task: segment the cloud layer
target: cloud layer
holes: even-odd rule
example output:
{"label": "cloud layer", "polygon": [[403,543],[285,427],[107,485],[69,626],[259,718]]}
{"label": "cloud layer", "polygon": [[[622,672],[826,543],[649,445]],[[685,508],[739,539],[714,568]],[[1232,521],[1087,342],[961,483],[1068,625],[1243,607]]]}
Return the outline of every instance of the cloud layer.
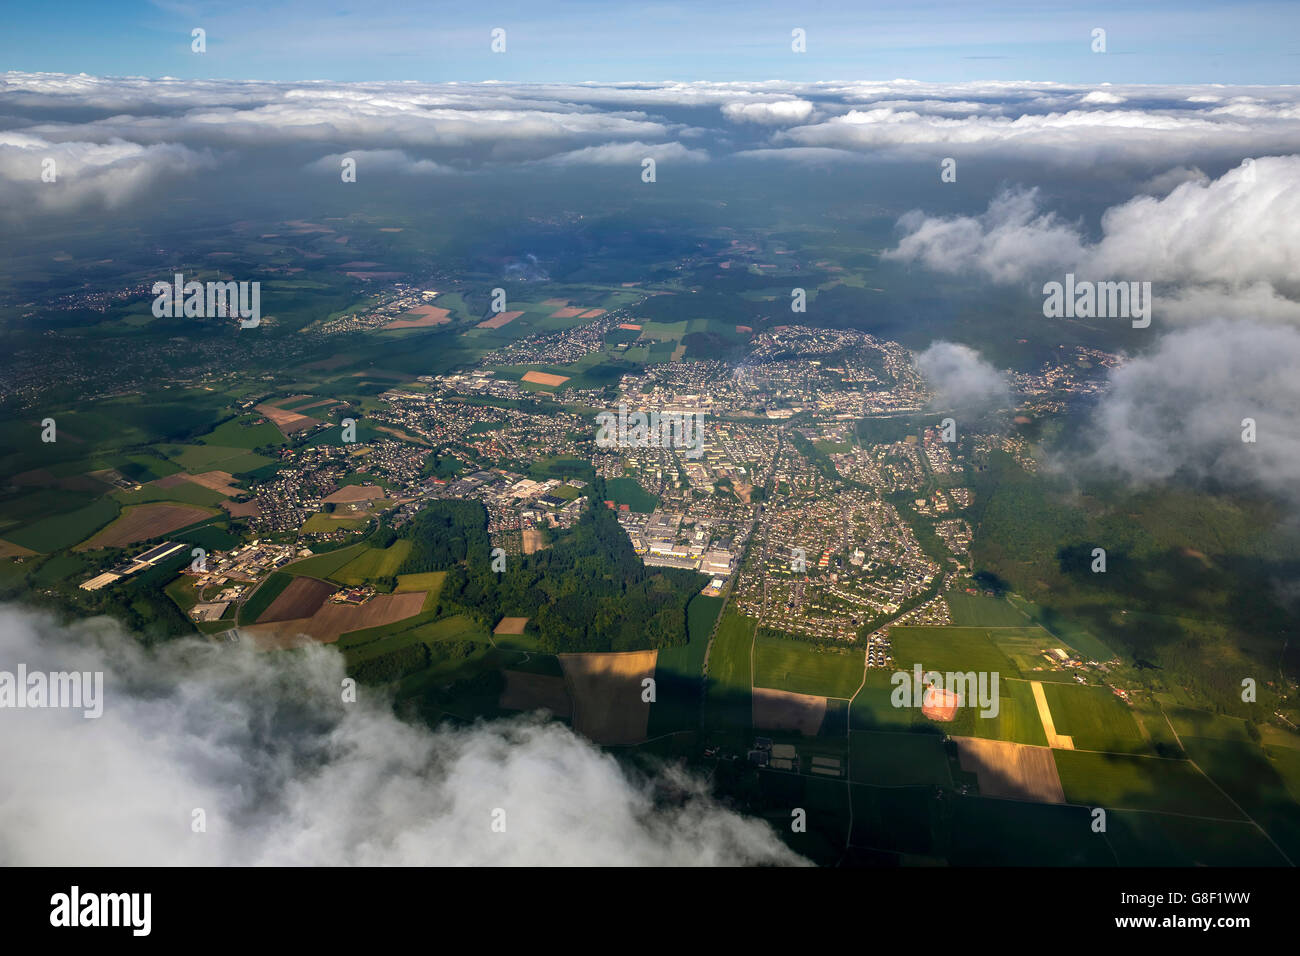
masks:
{"label": "cloud layer", "polygon": [[[183,640],[148,653],[106,618],[62,626],[50,618],[8,605],[0,609],[0,662],[11,672],[20,661],[31,671],[105,671],[104,714],[96,721],[71,710],[0,709],[0,819],[21,823],[0,828],[0,865],[728,865],[801,863],[764,822],[741,817],[712,801],[701,782],[668,768],[654,779],[639,777],[562,725],[526,717],[431,731],[399,721],[375,694],[362,688],[357,704],[342,704],[340,658],[331,648],[314,647],[292,655],[268,655]],[[195,808],[206,813],[206,832],[191,832]],[[505,833],[491,829],[495,809],[504,810]]]}

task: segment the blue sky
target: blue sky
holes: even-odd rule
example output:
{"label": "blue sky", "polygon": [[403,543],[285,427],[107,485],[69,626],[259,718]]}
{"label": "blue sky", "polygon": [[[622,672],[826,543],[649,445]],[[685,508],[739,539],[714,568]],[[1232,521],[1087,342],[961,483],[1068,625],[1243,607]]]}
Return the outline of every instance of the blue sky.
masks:
{"label": "blue sky", "polygon": [[[1021,0],[918,0],[904,3],[732,0],[697,3],[629,3],[616,0],[419,3],[384,0],[303,2],[173,2],[169,0],[57,0],[46,4],[9,4],[0,45],[0,70],[267,80],[328,80],[513,81],[918,79],[936,81],[1025,79],[1069,82],[1291,84],[1300,76],[1300,2],[1239,3],[1144,0],[1056,3]],[[196,26],[207,30],[207,53],[191,53],[190,32]],[[493,27],[506,29],[507,51],[493,55],[488,46]],[[807,53],[791,52],[790,31],[798,26],[807,32]],[[1091,52],[1091,31],[1098,26],[1107,31],[1107,53]]]}

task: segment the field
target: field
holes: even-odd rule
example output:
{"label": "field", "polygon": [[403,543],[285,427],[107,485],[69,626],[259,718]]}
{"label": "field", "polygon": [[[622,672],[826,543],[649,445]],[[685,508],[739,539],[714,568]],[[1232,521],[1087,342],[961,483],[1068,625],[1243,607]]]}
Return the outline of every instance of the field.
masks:
{"label": "field", "polygon": [[1145,753],[1151,752],[1131,711],[1106,687],[1053,683],[1043,683],[1042,687],[1050,709],[1056,732],[1072,738],[1075,749],[1127,753]]}
{"label": "field", "polygon": [[301,527],[300,531],[307,534],[324,533],[340,530],[354,531],[365,527],[369,519],[362,517],[338,517],[325,513],[317,513],[310,516]]}
{"label": "field", "polygon": [[496,635],[523,635],[529,618],[524,617],[503,617],[497,624],[493,632]]}
{"label": "field", "polygon": [[4,531],[4,538],[13,544],[36,552],[45,553],[71,547],[115,519],[119,513],[119,505],[110,498],[102,498],[90,504],[64,513],[42,518],[19,528]]}
{"label": "field", "polygon": [[265,623],[311,617],[321,606],[327,597],[336,589],[328,583],[307,577],[294,577],[291,582],[256,619],[256,623]]}
{"label": "field", "polygon": [[356,544],[312,556],[287,565],[283,570],[292,574],[321,578],[329,578],[333,573],[346,564],[365,548],[364,544]]}
{"label": "field", "polygon": [[145,504],[127,507],[119,518],[79,546],[75,550],[88,550],[107,547],[120,547],[161,537],[211,516],[212,511],[194,506],[175,504]]}
{"label": "field", "polygon": [[874,732],[854,731],[850,738],[851,779],[856,783],[875,784],[889,786],[937,785],[951,786],[952,780],[948,759],[939,736],[934,734]]}
{"label": "field", "polygon": [[1065,803],[1065,793],[1050,749],[996,740],[968,737],[956,737],[961,769],[978,775],[980,795],[1046,803]]}
{"label": "field", "polygon": [[942,594],[950,609],[953,626],[998,627],[1027,627],[1033,623],[1025,614],[1005,600],[978,594],[973,595],[957,590],[950,590]]}
{"label": "field", "polygon": [[687,606],[688,644],[660,649],[657,657],[655,676],[657,688],[657,699],[651,710],[650,732],[651,736],[695,726],[699,721],[704,660],[709,638],[724,602],[724,598],[695,595]]}
{"label": "field", "polygon": [[642,679],[653,676],[657,652],[652,650],[614,653],[558,654],[573,703],[573,728],[599,744],[631,744],[645,739],[650,707],[649,703],[642,700]]}
{"label": "field", "polygon": [[359,606],[326,602],[311,617],[264,624],[254,624],[241,630],[257,649],[268,650],[299,646],[306,638],[321,643],[332,643],[348,632],[387,625],[412,617],[420,613],[425,597],[424,592],[411,592],[403,594],[378,595]]}
{"label": "field", "polygon": [[514,670],[505,670],[506,686],[500,697],[499,704],[502,709],[520,711],[545,710],[562,719],[570,719],[572,706],[563,678]]}
{"label": "field", "polygon": [[606,492],[616,504],[629,504],[629,510],[640,513],[651,513],[658,504],[658,499],[645,490],[635,479],[623,477],[610,480],[606,482]]}
{"label": "field", "polygon": [[755,622],[728,609],[724,613],[714,638],[708,657],[708,677],[706,683],[706,720],[711,727],[742,732],[748,731],[752,717],[752,678],[751,649],[754,637]]}
{"label": "field", "polygon": [[891,640],[894,659],[900,669],[911,670],[917,662],[927,670],[962,672],[972,671],[997,672],[1003,677],[1020,675],[1017,667],[994,645],[989,629],[971,627],[902,626],[891,629]]}
{"label": "field", "polygon": [[436,596],[441,589],[443,581],[446,575],[445,571],[398,575],[396,592],[421,591],[427,591]]}
{"label": "field", "polygon": [[1241,815],[1218,789],[1188,761],[1129,755],[1056,750],[1053,754],[1067,800],[1071,803],[1109,808],[1161,811],[1230,820],[1242,819]]}
{"label": "field", "polygon": [[240,623],[254,623],[295,579],[293,576],[282,571],[272,573],[245,601],[239,610],[238,618]]}
{"label": "field", "polygon": [[757,729],[794,731],[806,736],[815,736],[819,731],[824,721],[827,707],[827,698],[823,696],[814,696],[764,688],[754,688],[753,693],[753,726]]}
{"label": "field", "polygon": [[367,547],[351,560],[329,575],[334,580],[347,585],[358,585],[384,577],[394,576],[408,556],[413,543],[405,539],[400,539],[386,549],[371,548]]}
{"label": "field", "polygon": [[815,696],[851,698],[862,682],[865,660],[864,651],[846,652],[822,648],[802,642],[760,636],[756,641],[754,650],[755,666],[754,685]]}

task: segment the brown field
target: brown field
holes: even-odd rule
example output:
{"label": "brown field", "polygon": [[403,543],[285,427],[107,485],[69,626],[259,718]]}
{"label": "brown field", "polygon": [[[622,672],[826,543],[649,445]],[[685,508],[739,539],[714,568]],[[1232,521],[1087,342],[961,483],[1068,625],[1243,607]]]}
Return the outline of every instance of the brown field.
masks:
{"label": "brown field", "polygon": [[582,307],[562,307],[553,312],[551,317],[556,318],[576,318],[586,310]]}
{"label": "brown field", "polygon": [[617,326],[619,330],[631,330],[642,331],[644,327],[640,324],[626,323],[622,323]]}
{"label": "brown field", "polygon": [[[387,280],[395,280],[404,277],[405,273],[388,271],[348,271],[344,273],[347,277],[360,279],[369,281],[378,279]],[[346,237],[341,237],[338,242],[346,243],[349,239]]]}
{"label": "brown field", "polygon": [[152,503],[127,507],[119,517],[88,540],[76,546],[73,550],[80,551],[106,547],[120,547],[166,535],[173,531],[195,523],[213,514],[212,510],[189,505]]}
{"label": "brown field", "polygon": [[317,424],[317,420],[294,412],[284,410],[271,405],[261,404],[254,407],[260,413],[264,415],[286,435],[312,427]]}
{"label": "brown field", "polygon": [[326,503],[342,503],[367,501],[384,498],[387,493],[382,487],[375,485],[366,486],[362,485],[347,485],[341,487],[322,500]]}
{"label": "brown field", "polygon": [[558,386],[568,381],[570,377],[535,371],[529,371],[523,376],[522,381],[543,385],[552,386]]}
{"label": "brown field", "polygon": [[683,344],[678,344],[672,353],[670,359],[671,362],[680,362],[686,352],[687,346]]}
{"label": "brown field", "polygon": [[595,318],[605,314],[606,310],[598,308],[595,308],[581,314],[580,318],[587,319]]}
{"label": "brown field", "polygon": [[259,623],[239,629],[241,639],[246,639],[258,650],[272,650],[300,646],[313,641],[320,643],[334,643],[343,633],[393,623],[420,613],[428,591],[418,591],[387,595],[377,595],[364,605],[356,606],[326,602],[310,617],[263,624]]}
{"label": "brown field", "polygon": [[753,727],[771,730],[795,730],[807,736],[815,736],[822,725],[827,705],[827,698],[772,689],[754,687],[753,692]]}
{"label": "brown field", "polygon": [[505,325],[524,314],[524,311],[507,311],[496,314],[491,318],[482,322],[478,323],[478,328],[496,329]]}
{"label": "brown field", "polygon": [[390,434],[409,442],[429,447],[429,442],[425,439],[400,429],[382,425],[375,426],[377,430]]}
{"label": "brown field", "polygon": [[568,300],[559,298],[552,298],[543,301],[541,304],[546,306],[555,307],[560,307],[568,305]]}
{"label": "brown field", "polygon": [[161,489],[169,489],[183,484],[187,482],[189,477],[186,472],[181,472],[160,478],[147,483]]}
{"label": "brown field", "polygon": [[230,472],[220,471],[210,471],[205,473],[195,474],[183,474],[186,480],[229,497],[236,496],[245,492],[233,484],[233,477]]}
{"label": "brown field", "polygon": [[538,529],[524,529],[522,532],[522,548],[525,555],[531,554],[544,549],[549,546],[545,543],[543,530]]}
{"label": "brown field", "polygon": [[657,650],[631,652],[562,654],[559,658],[573,705],[573,728],[593,741],[602,744],[629,744],[645,740],[650,704],[642,701],[642,679],[653,676],[657,659]]}
{"label": "brown field", "polygon": [[499,702],[500,708],[520,711],[547,710],[557,717],[567,720],[572,716],[572,707],[563,678],[559,677],[505,670],[506,688],[502,693]]}
{"label": "brown field", "polygon": [[335,592],[338,588],[326,582],[306,577],[296,577],[274,600],[258,618],[256,623],[270,623],[311,617],[321,606],[329,595]]}
{"label": "brown field", "polygon": [[0,558],[24,557],[35,555],[35,552],[18,545],[11,542],[0,539]]}
{"label": "brown field", "polygon": [[381,227],[379,231],[389,233],[396,233],[404,231],[404,229],[400,227]]}
{"label": "brown field", "polygon": [[221,503],[221,507],[227,511],[233,517],[247,517],[260,514],[260,506],[255,498],[244,502],[225,501]]}
{"label": "brown field", "polygon": [[384,329],[418,328],[436,326],[450,322],[450,310],[431,305],[423,305],[415,308],[405,313],[399,318],[385,325]]}
{"label": "brown field", "polygon": [[520,635],[524,633],[526,625],[529,619],[526,617],[503,617],[494,630],[493,634],[504,635]]}
{"label": "brown field", "polygon": [[1048,803],[1065,803],[1064,793],[1050,748],[1026,745],[1005,741],[968,737],[952,737],[958,748],[960,766],[964,771],[977,773],[980,794],[984,796]]}

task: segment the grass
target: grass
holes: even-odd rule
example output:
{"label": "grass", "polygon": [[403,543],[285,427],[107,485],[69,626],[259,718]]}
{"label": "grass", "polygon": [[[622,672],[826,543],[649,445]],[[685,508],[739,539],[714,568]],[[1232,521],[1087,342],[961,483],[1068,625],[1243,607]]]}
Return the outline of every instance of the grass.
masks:
{"label": "grass", "polygon": [[88,505],[63,514],[55,514],[14,530],[5,530],[4,539],[42,554],[65,549],[86,539],[116,519],[120,511],[118,503],[111,498],[106,497],[97,500]]}
{"label": "grass", "polygon": [[300,533],[326,533],[339,530],[352,531],[365,527],[369,519],[365,518],[336,518],[331,515],[323,513],[318,513],[310,516],[300,529]]}
{"label": "grass", "polygon": [[1242,816],[1216,787],[1188,761],[1118,754],[1055,750],[1053,754],[1067,802],[1093,807],[1160,811],[1238,821]]}
{"label": "grass", "polygon": [[[207,434],[196,439],[199,443],[210,446],[251,450],[258,447],[283,444],[284,440],[278,428],[265,419],[259,424],[253,424],[263,417],[259,415],[250,415],[226,422]],[[317,399],[305,399],[302,403],[309,403]]]}
{"label": "grass", "polygon": [[919,663],[927,670],[963,672],[970,671],[999,672],[1003,677],[1019,675],[1019,670],[995,645],[990,632],[984,628],[925,626],[893,627],[891,634],[893,656],[900,669],[911,670],[914,664]]}
{"label": "grass", "polygon": [[802,642],[763,637],[756,640],[754,685],[809,695],[845,698],[852,697],[862,682],[864,661],[863,651],[849,652],[820,647]]}
{"label": "grass", "polygon": [[1131,710],[1106,687],[1044,682],[1043,688],[1057,733],[1072,737],[1076,750],[1089,750],[1126,753],[1147,753],[1150,749]]}
{"label": "grass", "polygon": [[1033,623],[1025,614],[1005,600],[989,597],[979,594],[972,595],[959,590],[949,590],[943,594],[951,613],[953,626],[1011,627],[1026,627]]}
{"label": "grass", "polygon": [[395,575],[411,550],[412,542],[406,539],[400,539],[386,549],[366,547],[355,557],[332,574],[332,579],[346,585],[358,585],[381,578]]}
{"label": "grass", "polygon": [[752,683],[751,650],[756,622],[727,609],[723,615],[709,652],[706,692],[706,721],[710,727],[746,732],[752,724]]}
{"label": "grass", "polygon": [[435,595],[440,591],[446,575],[444,571],[397,575],[397,585],[395,589],[397,593],[420,591],[428,591]]}
{"label": "grass", "polygon": [[315,555],[287,565],[283,570],[294,575],[326,579],[350,561],[367,546],[360,544],[355,544],[320,554]]}
{"label": "grass", "polygon": [[252,453],[243,448],[211,445],[160,445],[159,450],[184,469],[192,473],[199,473],[216,470],[225,471],[234,474],[255,470],[272,463],[273,459]]}
{"label": "grass", "polygon": [[658,499],[649,493],[633,478],[622,477],[608,480],[606,486],[607,500],[611,500],[618,504],[628,504],[631,511],[641,513],[651,513],[658,504]]}
{"label": "grass", "polygon": [[700,691],[704,660],[710,634],[724,603],[724,598],[695,595],[687,606],[688,644],[659,649],[655,670],[656,700],[650,710],[649,736],[695,726],[699,718]]}
{"label": "grass", "polygon": [[952,786],[952,779],[947,755],[940,737],[930,734],[857,732],[850,739],[851,779],[856,782],[892,786],[906,786],[928,784]]}

